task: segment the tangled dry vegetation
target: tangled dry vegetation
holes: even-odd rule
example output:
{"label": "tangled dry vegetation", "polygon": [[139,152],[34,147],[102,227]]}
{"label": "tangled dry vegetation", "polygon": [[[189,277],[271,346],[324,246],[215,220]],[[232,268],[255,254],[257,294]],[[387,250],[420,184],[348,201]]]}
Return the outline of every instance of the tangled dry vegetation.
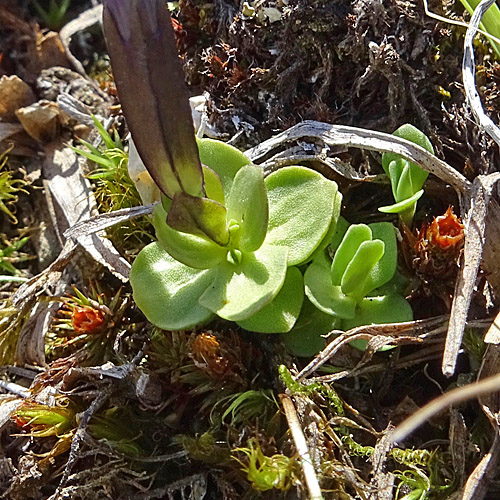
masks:
{"label": "tangled dry vegetation", "polygon": [[[479,124],[466,98],[461,69],[465,29],[427,17],[420,2],[386,0],[382,2],[302,0],[248,2],[183,0],[172,6],[178,47],[192,93],[207,93],[205,134],[231,142],[267,171],[291,162],[306,164],[337,181],[344,197],[343,215],[352,222],[386,220],[375,208],[388,203],[390,188],[382,173],[379,152],[396,147],[384,135],[365,131],[391,132],[404,122],[414,123],[430,137],[440,161],[418,158],[431,173],[413,232],[402,233],[400,266],[409,277],[407,294],[417,320],[405,324],[361,327],[332,338],[326,349],[314,360],[292,357],[275,337],[252,334],[220,320],[195,331],[164,332],[149,324],[134,304],[128,282],[130,264],[141,248],[152,240],[153,228],[127,171],[126,126],[116,94],[100,27],[101,8],[97,1],[74,2],[52,32],[37,15],[31,3],[6,0],[0,5],[0,429],[0,493],[7,499],[158,499],[251,498],[400,499],[498,499],[500,446],[498,360],[500,338],[494,320],[500,283],[497,192],[498,146]],[[432,220],[452,205],[465,223],[465,250],[448,258],[433,253],[426,243]],[[477,86],[486,114],[498,124],[500,66],[485,41],[475,40]],[[437,14],[461,20],[464,8],[445,0],[430,6]],[[370,342],[366,353],[354,349],[347,343],[357,337]],[[417,418],[403,428],[397,426],[413,414]],[[441,396],[423,415],[419,409]],[[419,153],[407,147],[403,152],[416,159]],[[397,348],[377,353],[387,343]]]}

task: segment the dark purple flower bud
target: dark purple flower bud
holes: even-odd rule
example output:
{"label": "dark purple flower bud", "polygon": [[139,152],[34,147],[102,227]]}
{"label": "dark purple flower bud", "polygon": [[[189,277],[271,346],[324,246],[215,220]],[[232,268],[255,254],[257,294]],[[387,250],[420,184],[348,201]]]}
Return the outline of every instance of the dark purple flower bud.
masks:
{"label": "dark purple flower bud", "polygon": [[203,178],[183,73],[177,52],[170,14],[164,0],[104,0],[103,22],[105,37],[120,101],[137,149],[144,164],[161,191],[171,198],[177,193],[183,192],[196,196],[203,195]]}

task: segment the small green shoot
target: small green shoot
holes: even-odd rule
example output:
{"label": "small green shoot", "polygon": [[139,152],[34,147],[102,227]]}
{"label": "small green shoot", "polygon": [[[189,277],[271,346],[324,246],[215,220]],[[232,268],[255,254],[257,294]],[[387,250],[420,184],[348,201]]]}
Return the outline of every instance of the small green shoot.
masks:
{"label": "small green shoot", "polygon": [[24,188],[27,183],[21,179],[15,179],[12,172],[8,170],[3,170],[6,165],[7,159],[7,154],[12,150],[13,146],[0,155],[0,211],[4,212],[11,220],[15,225],[18,222],[13,212],[12,206],[17,202],[18,198],[17,194],[20,192],[27,192]]}
{"label": "small green shoot", "polygon": [[299,465],[295,457],[291,458],[281,454],[277,454],[270,456],[266,456],[263,452],[260,443],[255,437],[248,441],[248,448],[240,448],[233,450],[236,452],[243,452],[247,457],[247,462],[234,457],[242,466],[242,470],[247,474],[247,478],[256,490],[262,492],[274,489],[285,491],[289,490],[291,486],[298,482],[299,472]]}
{"label": "small green shoot", "polygon": [[35,0],[31,1],[37,13],[45,25],[52,30],[59,30],[64,24],[66,13],[71,3],[71,0],[49,0],[46,8],[42,7],[39,1]]}
{"label": "small green shoot", "polygon": [[27,242],[29,238],[27,237],[22,237],[18,239],[14,239],[8,240],[5,235],[0,235],[1,242],[0,247],[0,272],[6,274],[6,276],[0,276],[0,281],[23,281],[26,279],[20,276],[20,272],[17,268],[16,265],[31,259],[32,257],[20,251]]}
{"label": "small green shoot", "polygon": [[[342,227],[335,236],[329,249],[318,255],[307,269],[304,276],[305,292],[308,298],[322,313],[330,315],[340,320],[340,330],[346,330],[363,325],[407,321],[412,319],[412,309],[405,299],[397,290],[387,286],[396,274],[397,264],[397,246],[394,226],[389,223],[383,222],[368,225],[358,224],[346,228],[344,223],[338,225]],[[367,344],[354,340],[351,345],[362,348]],[[282,337],[286,345],[286,335]],[[309,345],[303,347],[308,351]]]}
{"label": "small green shoot", "polygon": [[[76,153],[86,158],[94,167],[87,177],[96,184],[94,191],[98,208],[100,212],[106,213],[121,209],[134,207],[143,204],[134,184],[130,178],[127,170],[128,154],[120,137],[115,129],[112,136],[94,115],[93,120],[103,143],[101,147],[95,147],[90,143],[81,139],[80,141],[86,149],[71,147]],[[138,219],[134,219],[117,226],[108,229],[108,235],[115,245],[123,254],[134,257],[137,253],[139,248],[152,241],[150,235],[152,228],[148,218],[144,217]]]}
{"label": "small green shoot", "polygon": [[258,419],[261,424],[278,411],[278,406],[272,390],[251,390],[241,393],[233,394],[220,403],[230,403],[222,416],[222,421],[230,416],[230,424],[233,426],[253,420]]}
{"label": "small green shoot", "polygon": [[[396,203],[389,206],[380,207],[379,211],[386,213],[398,213],[401,221],[409,227],[411,226],[415,212],[417,202],[424,193],[422,187],[429,173],[416,164],[395,153],[384,153],[382,157],[382,165],[391,182],[393,195]],[[432,154],[434,153],[433,147],[429,139],[419,130],[411,124],[404,124],[395,131],[393,135],[412,142],[425,149]]]}
{"label": "small green shoot", "polygon": [[100,414],[92,417],[88,426],[89,432],[95,439],[103,440],[112,448],[125,455],[132,457],[144,456],[145,452],[139,443],[142,434],[139,426],[134,426],[133,423],[137,423],[137,416],[135,419],[133,414],[126,409],[117,407],[111,407]]}
{"label": "small green shoot", "polygon": [[50,406],[30,401],[23,403],[13,414],[16,421],[20,426],[29,430],[30,435],[37,437],[46,437],[53,436],[62,437],[76,428],[76,409],[69,399],[65,398],[58,398],[56,406]]}

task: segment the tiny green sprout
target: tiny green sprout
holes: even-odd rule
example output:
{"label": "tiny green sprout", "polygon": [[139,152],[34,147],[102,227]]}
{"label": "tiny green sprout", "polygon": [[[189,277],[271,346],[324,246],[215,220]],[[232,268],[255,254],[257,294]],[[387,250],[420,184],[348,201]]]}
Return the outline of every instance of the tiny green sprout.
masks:
{"label": "tiny green sprout", "polygon": [[289,490],[291,486],[297,482],[297,472],[298,464],[296,459],[280,454],[269,456],[264,455],[259,442],[255,437],[248,441],[248,448],[239,448],[235,450],[243,453],[249,458],[247,463],[234,457],[242,466],[242,470],[247,473],[247,478],[255,489],[262,492],[277,489],[283,491]]}
{"label": "tiny green sprout", "polygon": [[[96,128],[102,140],[102,144],[98,147],[82,139],[78,140],[86,149],[71,147],[75,152],[84,157],[91,163],[93,167],[86,177],[93,182],[96,201],[99,211],[105,213],[121,209],[134,207],[141,204],[141,198],[134,183],[128,174],[127,165],[129,156],[116,129],[111,134],[96,117],[92,116]],[[130,256],[136,255],[145,242],[149,243],[153,240],[150,235],[152,227],[148,217],[132,219],[119,225],[108,228],[107,233],[117,249],[123,254]]]}
{"label": "tiny green sprout", "polygon": [[45,8],[36,0],[32,0],[33,5],[35,8],[37,13],[48,28],[54,30],[59,29],[63,25],[66,13],[71,3],[71,0],[61,0],[60,2],[57,0],[49,0],[47,8]]}
{"label": "tiny green sprout", "polygon": [[8,274],[5,276],[0,276],[0,281],[24,281],[25,279],[20,276],[20,272],[15,265],[31,259],[32,257],[26,254],[19,252],[29,239],[28,237],[16,238],[9,241],[5,235],[0,235],[0,272]]}
{"label": "tiny green sprout", "polygon": [[17,193],[22,192],[26,192],[23,186],[26,186],[26,182],[21,179],[15,179],[11,171],[7,170],[3,170],[7,161],[7,155],[13,148],[13,146],[0,155],[0,211],[4,212],[11,220],[15,224],[17,224],[17,220],[11,207],[16,203],[18,198]]}
{"label": "tiny green sprout", "polygon": [[265,421],[279,410],[273,391],[269,389],[262,389],[258,390],[251,390],[240,393],[233,394],[222,400],[221,403],[229,404],[227,408],[224,412],[222,416],[223,421],[229,417],[230,425],[234,427],[237,424],[250,421],[258,418],[261,423]]}
{"label": "tiny green sprout", "polygon": [[[379,211],[386,213],[398,213],[401,221],[408,226],[411,226],[415,212],[417,202],[424,193],[422,187],[429,173],[416,164],[395,153],[384,153],[382,157],[382,165],[384,170],[390,179],[394,198],[396,203],[389,206],[380,207]],[[434,152],[433,146],[427,136],[411,124],[404,124],[392,134],[396,136],[414,143],[433,154]]]}
{"label": "tiny green sprout", "polygon": [[[310,302],[324,315],[329,315],[337,320],[330,325],[345,331],[360,325],[407,321],[412,319],[412,309],[396,287],[390,284],[395,281],[397,266],[397,247],[395,229],[392,224],[384,222],[380,223],[348,225],[344,219],[329,248],[318,255],[307,269],[304,276],[305,292]],[[302,346],[309,355],[311,341],[301,342],[300,338],[292,337],[292,350],[300,356]],[[366,346],[365,342],[352,341],[352,345],[362,348]],[[288,344],[287,335],[283,335],[283,341]],[[314,330],[316,335],[326,332]]]}
{"label": "tiny green sprout", "polygon": [[24,429],[28,429],[31,436],[38,437],[45,437],[54,436],[61,437],[69,432],[73,431],[77,427],[76,419],[77,409],[68,398],[58,398],[56,406],[50,406],[29,401],[25,402],[21,405],[13,412],[12,417],[17,424]]}

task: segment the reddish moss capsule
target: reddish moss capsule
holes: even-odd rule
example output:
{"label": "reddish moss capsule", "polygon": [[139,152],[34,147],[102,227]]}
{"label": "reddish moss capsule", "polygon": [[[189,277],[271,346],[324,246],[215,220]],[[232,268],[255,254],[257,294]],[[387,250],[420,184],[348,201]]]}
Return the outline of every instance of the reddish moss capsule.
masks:
{"label": "reddish moss capsule", "polygon": [[453,212],[451,205],[444,215],[435,218],[429,227],[427,228],[426,235],[431,245],[436,247],[443,251],[447,251],[453,249],[462,247],[464,238],[464,226]]}
{"label": "reddish moss capsule", "polygon": [[412,232],[407,228],[403,226],[403,254],[409,268],[414,270],[419,277],[425,281],[432,282],[449,279],[450,286],[454,286],[454,281],[458,267],[457,263],[464,244],[464,227],[450,206],[444,215],[436,217],[431,223],[424,223],[421,228]]}
{"label": "reddish moss capsule", "polygon": [[79,333],[89,333],[91,334],[99,332],[102,328],[104,323],[104,314],[99,310],[89,306],[75,307],[72,313],[71,319],[74,330]]}

